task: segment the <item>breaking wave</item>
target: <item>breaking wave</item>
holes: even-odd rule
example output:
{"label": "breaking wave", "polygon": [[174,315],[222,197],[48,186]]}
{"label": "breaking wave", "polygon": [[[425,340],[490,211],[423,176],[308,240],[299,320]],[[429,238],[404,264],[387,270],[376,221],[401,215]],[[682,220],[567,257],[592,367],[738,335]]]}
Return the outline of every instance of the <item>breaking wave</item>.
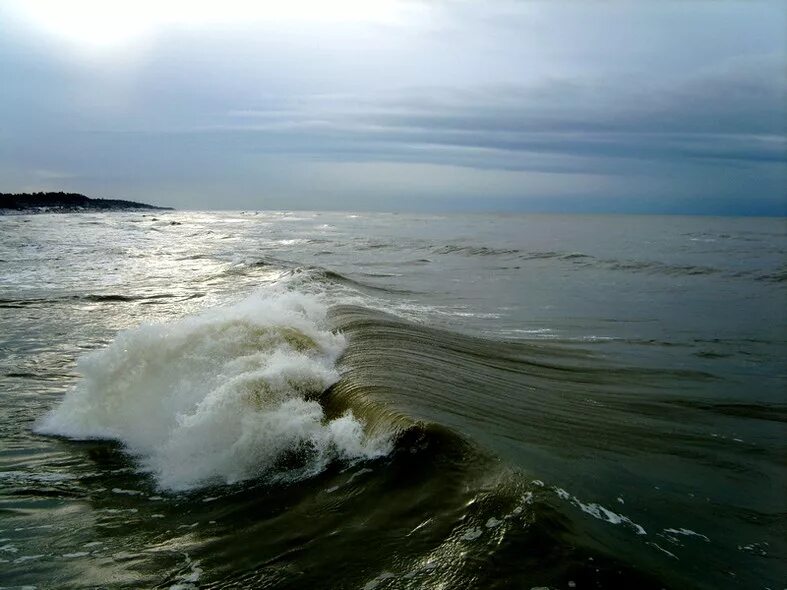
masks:
{"label": "breaking wave", "polygon": [[328,419],[318,397],[340,377],[334,364],[346,345],[343,335],[331,331],[326,322],[326,307],[317,297],[288,291],[269,294],[259,293],[234,306],[217,309],[168,324],[147,325],[121,333],[109,347],[83,357],[77,365],[83,380],[38,424],[37,431],[79,439],[118,439],[162,488],[180,490],[217,482],[232,483],[251,478],[298,479],[317,473],[332,461],[374,458],[389,453],[390,444],[387,436],[367,437],[363,427],[350,410]]}

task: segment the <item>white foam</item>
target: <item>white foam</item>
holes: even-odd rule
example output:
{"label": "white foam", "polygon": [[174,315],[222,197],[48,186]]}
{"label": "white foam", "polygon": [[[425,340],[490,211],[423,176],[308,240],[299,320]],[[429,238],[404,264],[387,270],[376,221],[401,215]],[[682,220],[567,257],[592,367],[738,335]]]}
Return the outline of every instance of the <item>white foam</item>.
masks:
{"label": "white foam", "polygon": [[37,431],[80,439],[104,438],[120,440],[138,458],[143,469],[152,473],[162,488],[185,489],[219,481],[230,483],[261,476],[296,478],[315,473],[336,458],[352,460],[383,455],[391,449],[388,440],[366,438],[361,424],[349,413],[328,421],[319,403],[312,399],[340,378],[334,364],[346,344],[343,335],[331,332],[326,323],[326,307],[317,296],[281,291],[257,294],[234,306],[216,309],[169,324],[146,325],[119,334],[111,346],[83,357],[77,365],[83,380],[38,424]]}
{"label": "white foam", "polygon": [[480,537],[484,532],[478,527],[473,527],[466,531],[461,537],[462,540],[473,541]]}
{"label": "white foam", "polygon": [[396,577],[396,575],[388,571],[384,571],[376,577],[368,582],[363,586],[362,590],[373,590],[379,586],[379,584],[385,581]]}
{"label": "white foam", "polygon": [[664,532],[676,535],[691,536],[695,536],[701,538],[707,542],[711,540],[705,535],[697,532],[686,528],[681,528],[677,529],[673,528],[664,529]]}
{"label": "white foam", "polygon": [[13,564],[18,564],[23,563],[29,561],[37,560],[45,556],[45,554],[36,554],[34,555],[28,555],[22,556],[13,560]]}
{"label": "white foam", "polygon": [[200,566],[200,560],[193,560],[186,554],[184,554],[185,564],[190,569],[179,577],[178,583],[171,585],[169,590],[196,590],[198,587],[197,583],[198,583],[204,571]]}
{"label": "white foam", "polygon": [[677,560],[679,559],[675,554],[662,547],[656,543],[654,542],[648,542],[648,544],[654,547],[660,551],[673,558]]}
{"label": "white foam", "polygon": [[131,495],[138,495],[142,494],[142,492],[137,490],[124,489],[118,488],[112,488],[112,492],[116,494]]}
{"label": "white foam", "polygon": [[630,527],[639,535],[647,535],[646,530],[640,525],[634,522],[626,516],[616,513],[601,505],[596,503],[583,503],[577,497],[572,495],[564,489],[555,486],[554,491],[561,499],[568,501],[589,515],[600,520],[616,525],[622,524]]}

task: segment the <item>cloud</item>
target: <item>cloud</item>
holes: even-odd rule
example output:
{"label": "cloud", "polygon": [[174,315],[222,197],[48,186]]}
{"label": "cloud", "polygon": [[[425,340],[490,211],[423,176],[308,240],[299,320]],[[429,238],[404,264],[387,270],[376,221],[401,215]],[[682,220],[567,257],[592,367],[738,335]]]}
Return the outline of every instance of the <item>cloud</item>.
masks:
{"label": "cloud", "polygon": [[751,165],[783,162],[787,144],[784,114],[785,86],[778,74],[783,65],[779,56],[762,56],[745,60],[735,60],[696,76],[665,83],[607,85],[598,81],[554,80],[535,86],[506,86],[464,89],[428,88],[378,95],[325,95],[303,96],[265,106],[247,105],[230,111],[222,124],[201,128],[197,133],[224,135],[251,151],[295,154],[339,161],[389,160],[403,162],[418,161],[484,169],[537,170],[547,172],[584,173],[601,170],[627,173],[620,160],[640,161],[629,164],[629,171],[640,173],[644,162],[692,161],[701,166]]}
{"label": "cloud", "polygon": [[77,176],[72,173],[61,171],[41,169],[34,171],[35,176],[43,180],[59,180],[75,178]]}

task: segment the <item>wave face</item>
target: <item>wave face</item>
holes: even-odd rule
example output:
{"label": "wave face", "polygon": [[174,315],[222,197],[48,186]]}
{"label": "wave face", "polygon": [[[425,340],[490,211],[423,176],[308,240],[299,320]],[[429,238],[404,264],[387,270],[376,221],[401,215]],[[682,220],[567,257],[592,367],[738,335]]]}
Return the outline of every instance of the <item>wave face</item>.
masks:
{"label": "wave face", "polygon": [[99,438],[120,440],[164,489],[184,489],[218,481],[232,483],[258,476],[297,479],[318,472],[334,459],[354,460],[379,456],[389,452],[385,438],[369,439],[350,411],[328,421],[316,398],[340,377],[334,364],[345,346],[345,337],[326,328],[326,307],[313,296],[282,292],[276,295],[256,295],[239,304],[167,324],[143,326],[120,334],[110,347],[84,357],[78,365],[83,379],[41,423],[37,431],[80,439]]}

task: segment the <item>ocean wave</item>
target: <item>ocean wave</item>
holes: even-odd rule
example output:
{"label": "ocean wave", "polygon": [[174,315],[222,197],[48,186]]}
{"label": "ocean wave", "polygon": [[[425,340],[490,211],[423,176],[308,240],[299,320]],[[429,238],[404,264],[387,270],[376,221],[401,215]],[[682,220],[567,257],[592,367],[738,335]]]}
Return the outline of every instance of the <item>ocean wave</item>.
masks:
{"label": "ocean wave", "polygon": [[616,260],[600,260],[598,265],[612,270],[616,270],[636,272],[642,272],[675,276],[709,275],[722,273],[722,270],[714,267],[695,265],[679,265],[663,263],[658,261],[644,260]]}
{"label": "ocean wave", "polygon": [[[337,283],[356,288],[361,291],[380,291],[389,293],[406,294],[413,294],[415,291],[387,286],[377,285],[344,275],[338,272],[320,267],[311,267],[306,269],[295,269],[295,272],[305,272],[309,274],[309,278],[318,281],[325,281]],[[386,274],[382,273],[368,273],[360,273],[368,278],[391,278],[399,275]]]}
{"label": "ocean wave", "polygon": [[[627,453],[629,448],[638,445],[671,453],[705,440],[704,434],[676,425],[678,419],[687,419],[685,408],[673,404],[661,392],[718,379],[714,374],[680,368],[623,365],[589,350],[582,342],[496,340],[468,335],[410,322],[397,316],[359,306],[343,305],[332,307],[329,316],[348,338],[348,347],[339,359],[341,379],[330,388],[326,403],[338,413],[349,409],[366,424],[369,432],[404,432],[420,423],[431,432],[437,427],[452,432],[473,450],[464,456],[488,452],[524,469],[535,469],[555,480],[561,477],[549,462],[541,462],[541,454],[546,449],[580,448],[587,452]],[[635,398],[625,394],[635,383],[643,392]]]}
{"label": "ocean wave", "polygon": [[754,280],[760,281],[776,283],[781,283],[787,281],[787,268],[782,268],[769,273],[764,273],[757,276]]}
{"label": "ocean wave", "polygon": [[452,244],[431,249],[434,254],[458,254],[466,256],[484,256],[513,255],[517,254],[521,251],[517,249],[496,248],[483,246],[459,245]]}
{"label": "ocean wave", "polygon": [[[581,252],[571,251],[524,251],[517,249],[495,248],[487,246],[452,244],[430,249],[434,254],[457,254],[470,257],[479,256],[515,256],[517,260],[528,261],[555,260],[570,263],[576,269],[594,268],[618,271],[676,276],[723,275],[739,278],[749,277],[748,273],[738,276],[719,268],[702,265],[690,265],[670,264],[655,260],[602,258]],[[772,274],[764,275],[756,280],[779,282],[783,280],[783,272],[777,272]]]}
{"label": "ocean wave", "polygon": [[[340,285],[348,287],[357,292],[369,294],[379,292],[404,295],[410,295],[417,292],[408,289],[404,289],[387,285],[379,285],[352,277],[321,266],[293,266],[292,263],[288,263],[289,268],[283,272],[283,277],[290,288],[312,291],[321,291],[327,284]],[[388,273],[376,273],[364,272],[358,274],[373,279],[377,278],[386,279],[401,276]]]}
{"label": "ocean wave", "polygon": [[102,303],[136,303],[149,304],[164,303],[163,300],[176,299],[182,301],[204,297],[206,293],[200,292],[194,292],[187,295],[170,293],[164,293],[148,295],[119,294],[113,293],[104,294],[100,293],[67,295],[40,298],[16,298],[8,299],[0,298],[0,308],[17,308],[32,307],[75,302]]}
{"label": "ocean wave", "polygon": [[545,251],[530,251],[520,255],[519,258],[523,260],[559,259],[573,261],[588,258],[593,258],[592,256],[577,252]]}
{"label": "ocean wave", "polygon": [[37,425],[37,432],[79,439],[116,439],[137,458],[142,469],[152,474],[163,489],[185,489],[217,482],[231,483],[251,478],[298,479],[317,473],[334,460],[356,460],[381,456],[391,449],[386,436],[369,437],[351,411],[327,418],[318,397],[340,377],[335,364],[345,345],[345,337],[328,329],[325,306],[317,297],[289,292],[256,294],[235,306],[220,308],[169,324],[147,325],[120,334],[109,347],[81,358],[78,368],[83,380]]}

